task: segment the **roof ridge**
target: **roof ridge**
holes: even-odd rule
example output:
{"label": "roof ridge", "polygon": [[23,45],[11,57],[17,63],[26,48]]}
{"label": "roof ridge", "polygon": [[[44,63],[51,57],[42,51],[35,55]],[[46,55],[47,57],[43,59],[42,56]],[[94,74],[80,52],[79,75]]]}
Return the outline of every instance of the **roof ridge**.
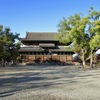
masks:
{"label": "roof ridge", "polygon": [[59,33],[57,32],[25,32],[28,33],[51,33],[49,34],[54,33]]}

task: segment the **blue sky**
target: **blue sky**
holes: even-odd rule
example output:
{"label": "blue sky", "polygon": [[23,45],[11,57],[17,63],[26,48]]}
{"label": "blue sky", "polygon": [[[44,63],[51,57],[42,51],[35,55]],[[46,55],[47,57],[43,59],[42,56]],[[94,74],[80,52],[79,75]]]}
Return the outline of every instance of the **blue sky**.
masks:
{"label": "blue sky", "polygon": [[100,9],[100,1],[98,0],[0,0],[0,24],[4,26],[5,27],[10,27],[12,32],[15,32],[20,33],[20,37],[25,37],[27,31],[28,32],[57,32],[57,24],[61,21],[63,17],[69,17],[70,15],[74,15],[76,13],[81,13],[86,14],[87,10],[89,10],[90,6],[93,6],[95,10],[99,11]]}

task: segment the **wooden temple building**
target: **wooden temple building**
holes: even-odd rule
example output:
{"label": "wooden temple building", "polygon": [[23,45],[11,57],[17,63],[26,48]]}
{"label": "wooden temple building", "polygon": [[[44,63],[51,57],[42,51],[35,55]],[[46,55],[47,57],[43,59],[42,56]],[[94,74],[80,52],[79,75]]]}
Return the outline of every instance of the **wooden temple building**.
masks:
{"label": "wooden temple building", "polygon": [[39,32],[28,32],[27,31],[26,36],[27,37],[23,38],[20,39],[22,43],[25,46],[21,46],[21,47],[19,51],[22,61],[22,62],[27,63],[32,63],[41,62],[39,63],[46,62],[51,62],[49,63],[58,62],[63,62],[65,63],[69,61],[72,61],[72,55],[74,52],[70,50],[68,50],[66,49],[66,45],[60,43],[59,40],[56,39],[56,35],[60,33],[49,33],[43,32],[45,33]]}

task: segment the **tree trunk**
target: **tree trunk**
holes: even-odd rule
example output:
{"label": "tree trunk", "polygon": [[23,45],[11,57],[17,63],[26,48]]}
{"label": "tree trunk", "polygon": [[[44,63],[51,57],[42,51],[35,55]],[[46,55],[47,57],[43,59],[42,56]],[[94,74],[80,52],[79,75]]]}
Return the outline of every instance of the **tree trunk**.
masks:
{"label": "tree trunk", "polygon": [[83,60],[83,68],[87,67],[86,66],[86,63],[85,58],[83,53],[82,62]]}
{"label": "tree trunk", "polygon": [[91,51],[90,64],[91,67],[94,68],[96,67],[96,58],[95,54]]}
{"label": "tree trunk", "polygon": [[90,67],[94,68],[93,67],[93,52],[91,50],[90,62]]}
{"label": "tree trunk", "polygon": [[98,67],[96,65],[96,55],[94,53],[94,68]]}
{"label": "tree trunk", "polygon": [[83,68],[87,67],[86,66],[86,62],[85,55],[85,51],[86,50],[82,49],[82,63],[83,61],[82,65],[83,63]]}
{"label": "tree trunk", "polygon": [[2,67],[5,67],[5,61],[6,60],[2,59]]}
{"label": "tree trunk", "polygon": [[13,60],[11,60],[11,65],[13,68]]}

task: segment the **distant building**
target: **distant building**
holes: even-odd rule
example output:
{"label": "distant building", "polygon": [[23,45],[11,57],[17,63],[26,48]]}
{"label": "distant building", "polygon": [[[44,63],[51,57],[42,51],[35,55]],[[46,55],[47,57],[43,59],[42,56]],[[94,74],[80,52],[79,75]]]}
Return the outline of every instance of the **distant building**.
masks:
{"label": "distant building", "polygon": [[50,33],[46,32],[48,33],[44,32],[43,33],[41,32],[28,32],[27,31],[26,36],[25,38],[21,38],[20,40],[23,44],[20,49],[19,52],[22,59],[22,62],[33,62],[37,60],[40,60],[40,62],[51,61],[53,60],[58,61],[66,62],[72,60],[72,54],[74,54],[74,52],[70,50],[68,50],[66,49],[66,45],[59,42],[60,41],[56,39],[56,35],[60,33]]}

